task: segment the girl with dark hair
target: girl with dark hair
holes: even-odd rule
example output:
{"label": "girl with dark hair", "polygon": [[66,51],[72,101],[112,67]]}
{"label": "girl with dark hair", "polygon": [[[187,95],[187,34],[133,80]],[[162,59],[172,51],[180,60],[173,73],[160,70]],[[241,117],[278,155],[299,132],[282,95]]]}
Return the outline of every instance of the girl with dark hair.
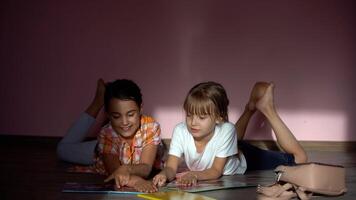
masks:
{"label": "girl with dark hair", "polygon": [[[146,191],[145,187],[151,183],[143,179],[148,177],[153,169],[160,169],[162,165],[162,161],[160,152],[162,148],[160,125],[151,117],[142,114],[142,95],[139,87],[133,81],[125,79],[120,79],[106,85],[101,78],[97,84],[97,89],[95,97],[92,103],[80,117],[78,121],[70,128],[66,136],[60,142],[57,147],[57,154],[63,160],[79,164],[90,165],[92,170],[100,174],[110,175],[105,181],[115,180],[117,187],[127,186],[132,187],[139,191]],[[97,116],[103,105],[109,122],[101,130],[97,140],[85,142],[84,140],[90,128],[94,123]]]}

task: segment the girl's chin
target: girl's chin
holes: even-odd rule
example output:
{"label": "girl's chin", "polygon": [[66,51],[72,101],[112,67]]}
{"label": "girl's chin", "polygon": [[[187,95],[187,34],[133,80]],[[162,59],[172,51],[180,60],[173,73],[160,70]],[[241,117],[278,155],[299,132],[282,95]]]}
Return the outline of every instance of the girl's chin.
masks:
{"label": "girl's chin", "polygon": [[212,135],[206,135],[202,134],[204,135],[197,133],[198,134],[193,134],[192,132],[192,137],[193,135],[194,140],[198,141],[202,141],[207,139],[210,140],[211,136]]}
{"label": "girl's chin", "polygon": [[132,138],[134,135],[134,133],[128,132],[127,132],[120,133],[121,136],[125,138]]}
{"label": "girl's chin", "polygon": [[116,132],[120,134],[119,135],[123,138],[128,139],[132,138],[135,134],[134,132],[130,131],[125,131],[121,130]]}
{"label": "girl's chin", "polygon": [[193,138],[196,140],[200,140],[204,138],[204,136],[197,134],[192,134]]}
{"label": "girl's chin", "polygon": [[128,139],[132,139],[137,131],[137,129],[134,131],[133,132],[134,128],[132,127],[128,130],[123,130],[118,128],[116,132],[117,133],[123,138]]}

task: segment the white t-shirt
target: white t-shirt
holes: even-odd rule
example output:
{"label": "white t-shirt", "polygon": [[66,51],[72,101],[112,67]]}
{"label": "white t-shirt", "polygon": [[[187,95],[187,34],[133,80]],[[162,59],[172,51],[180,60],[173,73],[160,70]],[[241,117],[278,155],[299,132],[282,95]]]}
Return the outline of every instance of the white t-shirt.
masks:
{"label": "white t-shirt", "polygon": [[211,167],[215,158],[215,157],[228,158],[223,171],[223,175],[243,174],[246,170],[247,167],[245,158],[240,151],[238,154],[237,141],[237,137],[236,130],[233,124],[228,122],[220,124],[215,127],[214,134],[210,140],[206,145],[204,151],[201,153],[197,153],[195,144],[193,136],[189,132],[185,123],[182,122],[177,125],[174,130],[171,141],[169,152],[169,154],[180,158],[183,154],[187,167],[192,171],[201,171],[207,169]]}

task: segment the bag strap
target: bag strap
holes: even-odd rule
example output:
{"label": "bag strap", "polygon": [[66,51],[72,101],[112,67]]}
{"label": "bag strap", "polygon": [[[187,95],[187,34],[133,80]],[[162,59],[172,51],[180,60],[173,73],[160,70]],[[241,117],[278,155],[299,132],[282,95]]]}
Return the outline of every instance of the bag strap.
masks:
{"label": "bag strap", "polygon": [[296,197],[298,195],[292,190],[294,185],[287,183],[283,185],[276,183],[271,185],[267,186],[264,186],[258,185],[257,190],[258,196],[257,194],[257,199],[260,200],[289,200],[292,198]]}
{"label": "bag strap", "polygon": [[278,165],[280,166],[277,166],[274,170],[275,173],[284,172],[285,172],[287,167],[283,165]]}
{"label": "bag strap", "polygon": [[257,190],[258,195],[257,196],[257,200],[289,200],[295,197],[297,197],[302,200],[308,200],[312,197],[312,193],[306,193],[305,188],[296,186],[296,185],[289,183],[282,184],[278,183],[274,183],[274,184],[268,186],[264,186],[258,185]]}

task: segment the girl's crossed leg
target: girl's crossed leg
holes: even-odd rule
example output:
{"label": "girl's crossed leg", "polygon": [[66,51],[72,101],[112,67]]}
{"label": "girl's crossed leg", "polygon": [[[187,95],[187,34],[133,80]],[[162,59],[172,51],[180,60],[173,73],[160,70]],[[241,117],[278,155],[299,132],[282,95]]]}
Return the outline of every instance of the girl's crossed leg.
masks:
{"label": "girl's crossed leg", "polygon": [[79,164],[88,165],[93,164],[95,148],[97,144],[97,140],[88,141],[84,141],[90,129],[94,124],[97,117],[104,103],[105,83],[101,78],[97,82],[97,87],[95,96],[92,102],[85,111],[85,112],[81,114],[79,118],[69,129],[66,134],[58,144],[57,147],[57,154],[60,159],[65,161]]}
{"label": "girl's crossed leg", "polygon": [[[274,85],[273,83],[257,82],[253,88],[249,102],[246,106],[245,111],[235,125],[237,129],[239,140],[239,148],[245,156],[247,161],[248,170],[267,169],[272,169],[280,165],[292,165],[296,163],[303,163],[307,161],[307,156],[303,148],[296,139],[292,133],[282,120],[276,110],[273,99]],[[265,150],[260,149],[243,141],[241,141],[243,138],[249,121],[257,108],[266,118],[270,124],[275,135],[279,145],[284,152]]]}

